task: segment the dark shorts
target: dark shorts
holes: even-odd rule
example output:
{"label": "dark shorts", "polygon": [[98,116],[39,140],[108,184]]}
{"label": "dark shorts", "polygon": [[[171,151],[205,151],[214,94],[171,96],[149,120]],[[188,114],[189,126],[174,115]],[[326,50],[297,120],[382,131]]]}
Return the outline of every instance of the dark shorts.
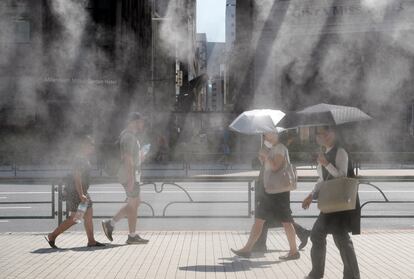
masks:
{"label": "dark shorts", "polygon": [[128,192],[127,189],[127,184],[122,184],[122,186],[123,186],[127,197],[132,198],[136,198],[140,196],[140,187],[139,182],[135,182],[134,189],[132,192]]}
{"label": "dark shorts", "polygon": [[270,194],[265,193],[259,200],[257,204],[255,214],[255,218],[256,218],[268,221],[276,221],[286,223],[293,222],[292,213],[290,206],[290,192],[282,192],[284,193]]}
{"label": "dark shorts", "polygon": [[[81,201],[77,192],[72,190],[68,190],[66,193],[66,202],[67,210],[71,212],[76,212],[79,205]],[[89,201],[88,203],[88,207],[86,208],[92,208],[93,203],[91,199],[89,194],[87,193],[86,195]]]}

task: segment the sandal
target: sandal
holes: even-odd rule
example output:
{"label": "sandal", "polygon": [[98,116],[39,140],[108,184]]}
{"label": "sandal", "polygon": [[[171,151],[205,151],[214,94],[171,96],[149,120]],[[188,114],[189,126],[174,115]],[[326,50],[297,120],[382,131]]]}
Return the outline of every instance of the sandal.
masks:
{"label": "sandal", "polygon": [[59,249],[55,244],[55,240],[51,241],[53,240],[49,240],[48,236],[46,236],[44,237],[46,241],[47,241],[51,248],[55,249]]}

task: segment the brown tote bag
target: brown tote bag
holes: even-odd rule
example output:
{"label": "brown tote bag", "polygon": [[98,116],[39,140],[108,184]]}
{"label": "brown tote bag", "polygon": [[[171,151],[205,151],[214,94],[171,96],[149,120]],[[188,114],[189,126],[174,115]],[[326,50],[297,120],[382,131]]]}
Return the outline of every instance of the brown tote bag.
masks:
{"label": "brown tote bag", "polygon": [[265,192],[269,194],[273,194],[291,191],[297,189],[297,174],[296,169],[290,162],[289,158],[285,155],[285,162],[283,167],[279,170],[275,172],[273,171],[264,171],[264,182]]}
{"label": "brown tote bag", "polygon": [[355,209],[359,183],[357,179],[347,177],[343,177],[330,180],[319,182],[320,186],[318,197],[318,206],[319,210],[323,213],[330,213],[351,210]]}

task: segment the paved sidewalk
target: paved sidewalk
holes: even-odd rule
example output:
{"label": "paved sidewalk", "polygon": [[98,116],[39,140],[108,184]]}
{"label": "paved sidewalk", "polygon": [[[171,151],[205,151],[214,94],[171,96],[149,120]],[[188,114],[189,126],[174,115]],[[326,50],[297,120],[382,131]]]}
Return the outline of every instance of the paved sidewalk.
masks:
{"label": "paved sidewalk", "polygon": [[[301,257],[298,261],[280,262],[278,257],[286,252],[288,246],[284,234],[280,231],[272,232],[269,241],[269,247],[272,251],[263,255],[255,255],[250,260],[233,257],[230,248],[240,248],[248,236],[247,232],[217,231],[159,231],[155,232],[141,232],[142,237],[151,239],[148,245],[125,245],[126,233],[115,233],[113,243],[104,248],[85,248],[86,237],[83,233],[71,232],[62,235],[56,243],[61,249],[57,250],[49,248],[41,233],[24,233],[0,234],[0,278],[246,278],[303,278],[309,271],[311,263],[309,255],[310,243],[301,253]],[[407,279],[414,278],[414,230],[397,231],[368,231],[359,236],[353,237],[361,272],[361,278],[368,279],[402,278]],[[341,279],[342,266],[338,252],[329,236],[325,278]],[[103,234],[99,231],[96,235],[97,240],[106,242]]]}

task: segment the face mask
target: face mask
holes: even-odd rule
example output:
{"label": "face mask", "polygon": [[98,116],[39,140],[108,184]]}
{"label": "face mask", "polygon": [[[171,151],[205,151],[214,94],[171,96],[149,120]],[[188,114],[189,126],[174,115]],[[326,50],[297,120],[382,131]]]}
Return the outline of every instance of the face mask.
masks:
{"label": "face mask", "polygon": [[264,144],[265,146],[270,149],[271,147],[272,149],[273,144],[270,142],[266,140],[265,139]]}

